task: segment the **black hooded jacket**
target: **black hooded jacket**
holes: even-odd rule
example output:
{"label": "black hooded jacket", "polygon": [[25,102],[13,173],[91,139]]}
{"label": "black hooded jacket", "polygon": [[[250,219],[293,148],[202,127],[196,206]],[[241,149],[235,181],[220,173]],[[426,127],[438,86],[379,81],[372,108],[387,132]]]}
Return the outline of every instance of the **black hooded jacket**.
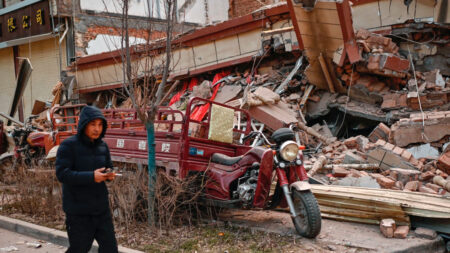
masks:
{"label": "black hooded jacket", "polygon": [[[112,168],[112,163],[108,146],[102,140],[105,134],[107,126],[107,122],[100,110],[91,106],[85,106],[80,113],[77,135],[71,137],[63,141],[59,146],[56,159],[56,174],[59,181],[62,182],[63,194],[63,209],[66,214],[77,215],[95,215],[103,213],[109,209],[108,192],[107,188],[104,182],[98,183],[94,182],[94,170],[101,168]],[[92,142],[83,132],[87,124],[94,119],[103,119],[103,130],[99,138]]]}

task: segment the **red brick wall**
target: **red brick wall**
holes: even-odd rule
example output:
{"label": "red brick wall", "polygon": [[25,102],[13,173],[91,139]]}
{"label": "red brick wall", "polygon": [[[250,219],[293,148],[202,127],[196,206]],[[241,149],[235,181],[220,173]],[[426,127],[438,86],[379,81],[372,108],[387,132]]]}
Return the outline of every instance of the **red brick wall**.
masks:
{"label": "red brick wall", "polygon": [[228,13],[229,15],[229,19],[231,19],[246,15],[266,5],[272,4],[278,2],[284,2],[287,0],[234,0],[229,0],[229,9]]}

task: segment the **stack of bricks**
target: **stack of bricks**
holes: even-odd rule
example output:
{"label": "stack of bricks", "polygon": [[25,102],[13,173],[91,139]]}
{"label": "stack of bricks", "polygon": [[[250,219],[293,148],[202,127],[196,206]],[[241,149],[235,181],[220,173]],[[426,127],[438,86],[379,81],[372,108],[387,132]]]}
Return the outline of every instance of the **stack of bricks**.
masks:
{"label": "stack of bricks", "polygon": [[[446,170],[450,164],[450,147],[438,162],[434,161],[429,161],[425,158],[415,159],[411,153],[405,149],[394,145],[384,140],[388,138],[389,134],[389,128],[383,124],[379,124],[378,129],[368,137],[373,139],[376,138],[376,143],[370,142],[365,136],[358,136],[349,138],[341,142],[335,142],[322,150],[326,157],[334,163],[335,165],[330,176],[334,178],[352,177],[357,178],[365,176],[371,176],[382,188],[395,190],[412,191],[444,195],[448,193],[444,187],[433,183],[434,176],[439,176],[445,179],[450,179]],[[410,169],[392,167],[376,172],[372,170],[365,170],[347,169],[338,165],[341,163],[373,163],[366,159],[367,157],[366,152],[379,148],[397,157],[411,166]]]}
{"label": "stack of bricks", "polygon": [[417,166],[419,165],[419,161],[413,157],[411,153],[405,149],[402,148],[394,145],[381,139],[380,139],[376,141],[375,145],[379,146],[383,149],[387,151],[391,151],[392,152],[396,155],[400,157],[405,161]]}
{"label": "stack of bricks", "polygon": [[427,142],[428,143],[439,141],[446,136],[450,135],[450,111],[440,111],[436,112],[428,112],[423,115],[420,113],[411,114],[409,120],[408,118],[400,119],[398,122],[391,126],[390,142],[401,147],[405,147],[410,144]]}
{"label": "stack of bricks", "polygon": [[408,60],[400,56],[398,52],[400,48],[391,40],[393,39],[381,35],[372,33],[361,28],[356,35],[357,43],[359,44],[364,56],[367,60],[365,66],[360,64],[356,67],[358,72],[375,74],[383,76],[403,78],[407,77],[407,73],[410,68],[410,64]]}
{"label": "stack of bricks", "polygon": [[397,54],[400,48],[393,42],[391,38],[385,37],[381,35],[373,33],[369,31],[364,29],[359,29],[356,34],[356,38],[358,43],[362,44],[363,48],[366,53],[388,53]]}
{"label": "stack of bricks", "polygon": [[355,70],[351,64],[347,64],[342,67],[338,66],[336,69],[336,72],[337,74],[344,83],[348,86],[350,86],[356,84],[358,79],[360,78],[360,74]]}

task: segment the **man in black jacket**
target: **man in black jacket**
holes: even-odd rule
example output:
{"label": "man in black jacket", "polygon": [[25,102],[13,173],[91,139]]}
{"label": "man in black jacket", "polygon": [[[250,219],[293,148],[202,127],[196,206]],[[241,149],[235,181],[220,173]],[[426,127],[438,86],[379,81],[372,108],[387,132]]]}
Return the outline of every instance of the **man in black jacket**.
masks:
{"label": "man in black jacket", "polygon": [[104,252],[111,253],[118,252],[109,204],[108,197],[108,191],[104,181],[109,180],[114,180],[115,172],[107,172],[105,168],[112,168],[112,163],[108,146],[102,140],[105,134],[107,126],[107,122],[100,110],[91,106],[85,106],[80,114],[77,135],[71,137],[63,141],[59,147],[56,160],[56,174],[59,181],[62,182],[63,194],[63,209],[66,214],[66,225],[70,246],[67,252],[85,253],[89,251],[95,238],[99,245],[99,252]]}

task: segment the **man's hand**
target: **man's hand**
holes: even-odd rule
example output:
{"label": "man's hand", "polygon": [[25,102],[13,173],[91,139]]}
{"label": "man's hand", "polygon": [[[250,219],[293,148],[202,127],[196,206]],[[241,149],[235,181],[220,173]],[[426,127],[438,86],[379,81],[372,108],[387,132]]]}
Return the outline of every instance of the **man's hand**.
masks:
{"label": "man's hand", "polygon": [[100,183],[104,181],[109,180],[109,181],[114,180],[115,176],[115,174],[116,173],[112,172],[105,173],[106,168],[99,168],[101,169],[96,169],[94,172],[94,180],[96,183]]}

